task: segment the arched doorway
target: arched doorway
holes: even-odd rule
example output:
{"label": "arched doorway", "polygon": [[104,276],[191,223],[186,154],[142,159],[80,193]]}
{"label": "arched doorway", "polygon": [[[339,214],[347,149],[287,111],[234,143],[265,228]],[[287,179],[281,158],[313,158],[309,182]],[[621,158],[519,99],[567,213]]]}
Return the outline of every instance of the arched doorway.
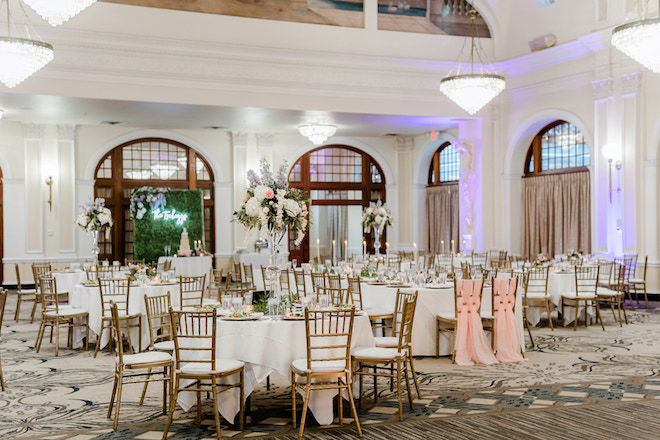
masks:
{"label": "arched doorway", "polygon": [[[303,155],[294,163],[289,174],[290,186],[306,190],[311,195],[312,205],[310,209],[311,223],[309,232],[299,246],[295,246],[294,240],[290,237],[289,244],[290,258],[300,262],[309,261],[320,256],[321,261],[332,257],[332,240],[335,240],[335,253],[338,258],[347,255],[362,253],[362,242],[366,239],[368,252],[374,252],[371,232],[364,234],[361,223],[362,210],[372,201],[381,200],[386,203],[385,178],[381,167],[369,154],[352,147],[344,145],[329,145],[312,150]],[[386,240],[386,235],[382,240],[383,246]]]}
{"label": "arched doorway", "polygon": [[126,142],[114,148],[99,161],[94,174],[95,180],[94,194],[96,198],[104,198],[107,206],[112,212],[115,225],[109,238],[99,237],[100,259],[118,260],[133,259],[133,223],[129,211],[131,190],[138,187],[148,186],[153,187],[164,187],[174,189],[201,189],[203,193],[204,213],[204,233],[205,249],[214,254],[215,248],[215,231],[213,174],[207,161],[193,149],[178,141],[160,138],[143,138]]}

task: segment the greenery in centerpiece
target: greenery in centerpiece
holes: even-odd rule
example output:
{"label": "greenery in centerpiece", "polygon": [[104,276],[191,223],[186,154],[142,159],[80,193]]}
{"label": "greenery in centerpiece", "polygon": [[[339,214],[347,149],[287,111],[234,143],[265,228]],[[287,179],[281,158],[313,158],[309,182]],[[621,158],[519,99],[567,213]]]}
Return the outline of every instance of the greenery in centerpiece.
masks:
{"label": "greenery in centerpiece", "polygon": [[532,263],[533,266],[542,266],[546,265],[549,261],[549,259],[544,255],[543,254],[539,254],[535,260]]}
{"label": "greenery in centerpiece", "polygon": [[137,280],[137,276],[143,274],[147,278],[152,278],[156,276],[158,272],[157,267],[152,264],[142,265],[129,264],[128,266],[129,270],[128,279],[130,282],[134,282]]}
{"label": "greenery in centerpiece", "polygon": [[364,209],[362,218],[362,222],[365,233],[369,233],[371,229],[375,227],[381,234],[385,226],[392,226],[393,220],[390,210],[385,203],[384,205],[380,199],[376,203],[370,202],[369,206]]}

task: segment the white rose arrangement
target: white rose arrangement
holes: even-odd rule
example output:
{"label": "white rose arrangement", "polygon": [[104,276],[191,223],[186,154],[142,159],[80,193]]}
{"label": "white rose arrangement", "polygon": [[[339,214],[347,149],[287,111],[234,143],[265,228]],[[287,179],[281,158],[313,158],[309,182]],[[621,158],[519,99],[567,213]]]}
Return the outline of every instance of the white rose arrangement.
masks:
{"label": "white rose arrangement", "polygon": [[87,232],[105,232],[107,239],[113,224],[112,213],[105,205],[105,200],[102,198],[96,198],[93,202],[89,201],[86,205],[81,206],[81,210],[75,222],[80,228]]}
{"label": "white rose arrangement", "polygon": [[302,190],[289,187],[286,175],[286,162],[281,165],[276,176],[273,176],[267,161],[263,158],[260,162],[261,177],[252,170],[248,171],[249,189],[242,205],[234,214],[234,220],[242,224],[248,229],[258,229],[272,235],[276,232],[282,234],[288,229],[297,233],[295,241],[296,245],[300,244],[304,238],[308,223],[308,212],[309,196]]}
{"label": "white rose arrangement", "polygon": [[362,219],[363,228],[365,233],[368,233],[375,226],[381,234],[385,226],[392,226],[393,220],[389,208],[379,200],[375,203],[370,201],[370,205],[364,209]]}

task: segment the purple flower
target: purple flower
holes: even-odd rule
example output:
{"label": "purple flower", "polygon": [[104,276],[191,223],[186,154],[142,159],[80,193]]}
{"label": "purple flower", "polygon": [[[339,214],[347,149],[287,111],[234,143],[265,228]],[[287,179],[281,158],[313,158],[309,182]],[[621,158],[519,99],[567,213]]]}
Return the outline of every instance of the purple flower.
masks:
{"label": "purple flower", "polygon": [[249,170],[247,174],[247,176],[249,183],[251,187],[256,187],[260,185],[261,185],[261,181],[259,177],[253,170]]}

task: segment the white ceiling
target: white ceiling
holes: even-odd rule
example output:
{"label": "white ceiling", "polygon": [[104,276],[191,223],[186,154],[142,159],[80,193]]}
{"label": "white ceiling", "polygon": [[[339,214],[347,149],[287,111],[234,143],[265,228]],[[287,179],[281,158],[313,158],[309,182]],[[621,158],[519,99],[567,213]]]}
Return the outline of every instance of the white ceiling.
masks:
{"label": "white ceiling", "polygon": [[315,111],[306,111],[244,107],[231,107],[145,102],[127,101],[5,93],[0,93],[0,108],[4,113],[3,120],[45,124],[95,125],[118,123],[125,126],[159,129],[191,129],[210,128],[238,132],[254,132],[278,134],[295,134],[298,126],[312,121],[338,125],[337,135],[348,136],[418,135],[435,130],[441,131],[458,125],[454,119],[445,117],[384,115]]}

